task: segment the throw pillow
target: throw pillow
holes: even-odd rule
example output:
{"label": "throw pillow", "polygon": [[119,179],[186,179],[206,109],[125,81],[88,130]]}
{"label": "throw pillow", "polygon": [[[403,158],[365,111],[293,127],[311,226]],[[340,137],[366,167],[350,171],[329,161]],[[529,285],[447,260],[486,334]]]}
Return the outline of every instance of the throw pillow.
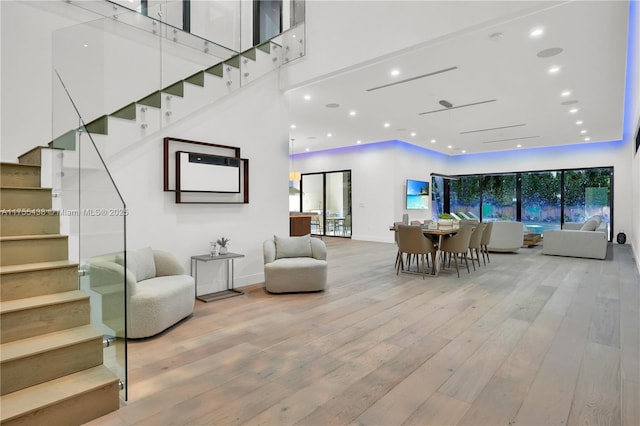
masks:
{"label": "throw pillow", "polygon": [[276,259],[282,258],[301,257],[311,257],[312,255],[310,235],[304,235],[306,236],[290,237],[282,237],[274,236],[276,251]]}
{"label": "throw pillow", "polygon": [[[156,277],[156,271],[154,258],[152,249],[149,247],[140,249],[127,251],[127,267],[135,276],[137,282],[147,279]],[[116,263],[124,266],[124,255],[116,255]]]}
{"label": "throw pillow", "polygon": [[582,231],[595,231],[598,226],[599,226],[599,222],[595,219],[592,218],[590,219],[584,223],[580,229]]}

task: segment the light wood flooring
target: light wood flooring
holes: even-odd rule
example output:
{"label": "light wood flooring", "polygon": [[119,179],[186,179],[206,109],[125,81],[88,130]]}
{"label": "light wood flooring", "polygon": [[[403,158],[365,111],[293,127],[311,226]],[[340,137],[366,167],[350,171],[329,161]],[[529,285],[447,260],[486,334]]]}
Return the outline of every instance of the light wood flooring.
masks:
{"label": "light wood flooring", "polygon": [[541,247],[523,248],[516,254],[491,254],[491,263],[467,274],[464,268],[458,280],[454,269],[444,270],[439,278],[394,273],[395,245],[326,238],[330,259],[329,290],[319,294],[267,295],[260,284],[246,288],[246,295],[209,303],[197,302],[194,316],[155,338],[129,343],[129,402],[119,410],[90,423],[96,425],[561,425],[640,425],[640,281],[629,246],[611,245],[608,261],[542,256]]}

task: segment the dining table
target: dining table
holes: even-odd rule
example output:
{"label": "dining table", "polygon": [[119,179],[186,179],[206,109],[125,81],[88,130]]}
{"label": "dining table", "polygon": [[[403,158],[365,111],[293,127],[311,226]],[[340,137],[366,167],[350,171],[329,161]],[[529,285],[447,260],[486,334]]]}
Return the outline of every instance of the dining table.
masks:
{"label": "dining table", "polygon": [[[434,268],[434,273],[424,274],[428,276],[433,276],[437,277],[439,275],[440,267],[441,261],[440,263],[442,241],[445,236],[449,236],[454,235],[458,232],[459,226],[451,225],[453,226],[445,226],[439,225],[438,228],[430,228],[427,226],[421,226],[424,236],[437,236],[438,238],[436,249],[435,263]],[[392,231],[397,232],[397,226],[393,226],[389,228]]]}

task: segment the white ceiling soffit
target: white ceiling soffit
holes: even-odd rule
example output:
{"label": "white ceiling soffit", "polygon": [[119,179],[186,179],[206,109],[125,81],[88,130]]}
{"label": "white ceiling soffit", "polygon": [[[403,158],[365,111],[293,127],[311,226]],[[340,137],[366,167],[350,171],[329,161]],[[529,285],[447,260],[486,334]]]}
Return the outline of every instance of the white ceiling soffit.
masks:
{"label": "white ceiling soffit", "polygon": [[[451,155],[618,140],[622,138],[627,43],[628,1],[574,1],[456,36],[360,67],[287,92],[293,127],[290,132],[295,152],[321,150],[396,139]],[[537,38],[530,37],[530,30],[543,27],[545,32]],[[548,72],[553,65],[560,68],[556,73]],[[395,77],[390,74],[393,69],[400,71]]]}

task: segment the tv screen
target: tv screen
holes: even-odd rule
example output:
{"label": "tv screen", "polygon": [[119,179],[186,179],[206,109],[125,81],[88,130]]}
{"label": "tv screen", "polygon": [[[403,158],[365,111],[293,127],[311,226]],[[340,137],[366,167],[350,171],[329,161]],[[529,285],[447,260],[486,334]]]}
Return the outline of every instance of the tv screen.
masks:
{"label": "tv screen", "polygon": [[422,181],[416,180],[406,180],[406,209],[429,209],[429,182]]}

